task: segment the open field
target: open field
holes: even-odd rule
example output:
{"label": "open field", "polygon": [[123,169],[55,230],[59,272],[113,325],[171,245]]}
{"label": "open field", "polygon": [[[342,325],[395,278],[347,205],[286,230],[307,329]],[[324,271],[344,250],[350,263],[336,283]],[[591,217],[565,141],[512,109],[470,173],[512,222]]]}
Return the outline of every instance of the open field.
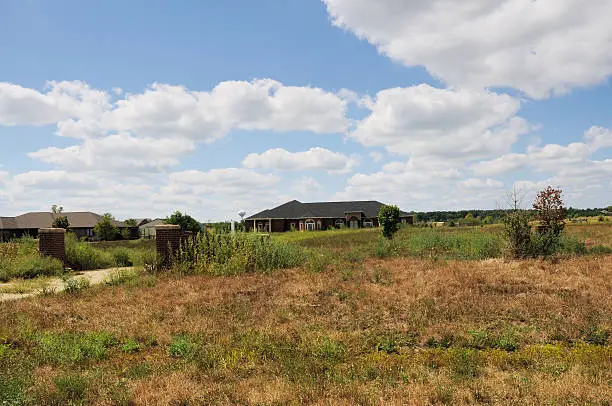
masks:
{"label": "open field", "polygon": [[[609,333],[612,329],[612,256],[593,252],[584,256],[567,256],[555,261],[505,261],[498,258],[466,259],[487,241],[497,241],[499,228],[406,230],[395,240],[401,254],[377,256],[378,230],[291,233],[271,237],[305,249],[305,266],[284,270],[240,274],[236,276],[187,275],[180,273],[119,275],[107,284],[0,304],[0,404],[181,404],[582,404],[607,405],[612,397],[612,348]],[[568,234],[587,239],[588,246],[608,246],[612,240],[610,225],[569,225]],[[446,249],[433,254],[415,255],[409,251],[419,244],[426,250],[431,239]],[[421,235],[426,242],[417,242],[414,235]]]}
{"label": "open field", "polygon": [[[338,254],[352,254],[364,257],[401,256],[440,259],[478,259],[497,258],[504,255],[503,225],[492,225],[481,227],[402,228],[397,234],[392,245],[381,245],[380,230],[376,229],[348,230],[339,230],[311,233],[302,233],[298,232],[277,234],[272,236],[278,240],[293,243],[321,254],[326,254],[337,259]],[[587,254],[591,251],[595,253],[612,253],[612,223],[588,224],[567,224],[562,255]]]}

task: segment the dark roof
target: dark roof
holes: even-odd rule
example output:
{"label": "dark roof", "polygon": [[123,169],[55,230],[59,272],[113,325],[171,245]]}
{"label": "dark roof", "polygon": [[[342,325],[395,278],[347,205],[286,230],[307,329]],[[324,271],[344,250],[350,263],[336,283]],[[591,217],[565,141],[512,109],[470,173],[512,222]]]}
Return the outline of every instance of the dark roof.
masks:
{"label": "dark roof", "polygon": [[17,224],[15,218],[16,217],[0,217],[0,229],[15,229],[17,228]]}
{"label": "dark roof", "polygon": [[134,219],[136,223],[136,226],[139,227],[152,221],[151,219],[147,218],[136,218],[138,219]]}
{"label": "dark roof", "polygon": [[[51,227],[54,219],[59,216],[67,216],[71,228],[92,228],[104,217],[93,212],[68,212],[57,214],[46,212],[33,212],[14,217],[0,217],[0,229],[35,229]],[[124,223],[113,220],[112,223],[118,227],[125,227]]]}
{"label": "dark roof", "polygon": [[[376,201],[356,201],[334,202],[324,202],[304,203],[294,200],[272,209],[268,209],[248,217],[247,220],[252,219],[272,218],[283,219],[314,218],[343,218],[349,212],[363,212],[366,218],[372,218],[377,217],[383,203]],[[410,216],[410,214],[402,211],[401,216]]]}
{"label": "dark roof", "polygon": [[156,219],[151,221],[150,221],[139,226],[140,229],[150,228],[154,228],[157,225],[161,225],[165,224],[165,220],[163,219]]}

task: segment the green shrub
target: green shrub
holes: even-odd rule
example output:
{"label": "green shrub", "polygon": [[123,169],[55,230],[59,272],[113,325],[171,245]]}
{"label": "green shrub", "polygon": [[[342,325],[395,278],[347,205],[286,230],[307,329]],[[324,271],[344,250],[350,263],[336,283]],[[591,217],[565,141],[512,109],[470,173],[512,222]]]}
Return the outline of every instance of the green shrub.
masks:
{"label": "green shrub", "polygon": [[386,238],[391,239],[397,231],[400,220],[400,210],[397,206],[393,205],[383,205],[380,209],[378,216],[378,221],[381,227],[382,231],[382,235]]}
{"label": "green shrub", "polygon": [[523,259],[531,256],[533,252],[531,238],[532,238],[531,227],[529,224],[529,218],[526,212],[521,210],[517,210],[507,214],[504,220],[504,234],[507,245],[507,252],[510,257],[518,259]]}
{"label": "green shrub", "polygon": [[140,351],[140,345],[137,340],[131,338],[127,340],[126,340],[122,346],[121,345],[121,350],[126,353],[134,353]]}
{"label": "green shrub", "polygon": [[67,262],[71,268],[78,270],[87,270],[108,268],[114,265],[115,262],[113,257],[109,252],[96,248],[90,243],[78,241],[77,237],[74,234],[70,233],[66,235],[66,250]]}
{"label": "green shrub", "polygon": [[75,293],[79,292],[84,289],[89,288],[90,284],[89,280],[84,278],[77,278],[70,274],[62,275],[62,281],[64,284],[64,290],[68,293]]}
{"label": "green shrub", "polygon": [[190,337],[181,335],[182,336],[175,336],[170,344],[168,349],[168,353],[171,357],[175,358],[179,358],[188,359],[193,357],[196,351],[197,347],[195,343],[188,338]]}
{"label": "green shrub", "polygon": [[130,253],[128,249],[124,248],[118,248],[114,250],[113,249],[112,253],[114,260],[114,262],[115,266],[122,267],[129,267],[133,266],[133,263],[130,257]]}
{"label": "green shrub", "polygon": [[561,250],[561,235],[555,232],[549,231],[544,231],[540,232],[537,232],[531,236],[531,249],[533,257],[539,257],[548,258],[552,256],[556,253]]}

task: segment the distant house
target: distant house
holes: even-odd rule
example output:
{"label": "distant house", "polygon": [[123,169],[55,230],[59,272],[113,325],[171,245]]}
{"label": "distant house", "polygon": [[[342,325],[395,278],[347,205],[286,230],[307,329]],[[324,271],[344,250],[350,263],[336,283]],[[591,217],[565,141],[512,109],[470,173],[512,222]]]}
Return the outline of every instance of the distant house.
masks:
{"label": "distant house", "polygon": [[144,218],[142,219],[134,219],[135,223],[136,223],[135,226],[138,227],[142,226],[143,225],[152,221],[152,220],[148,218]]}
{"label": "distant house", "polygon": [[[304,203],[294,200],[280,206],[257,213],[245,219],[245,224],[247,231],[271,232],[282,232],[294,230],[303,231],[311,231],[345,227],[356,229],[361,228],[378,227],[378,214],[383,203],[376,201],[319,202],[313,203]],[[400,217],[400,221],[405,224],[413,224],[414,216],[402,210]]]}
{"label": "distant house", "polygon": [[157,219],[150,221],[140,225],[139,228],[140,238],[154,239],[156,235],[156,231],[155,226],[165,224],[165,220],[161,219]]}
{"label": "distant house", "polygon": [[[66,216],[70,225],[69,229],[79,237],[94,237],[93,230],[96,224],[102,220],[103,216],[90,212],[66,212],[59,214],[48,212],[32,212],[13,217],[0,217],[0,240],[7,240],[20,237],[26,235],[37,237],[39,228],[47,228],[51,227],[55,217]],[[112,220],[113,224],[121,229],[128,228],[123,222]]]}

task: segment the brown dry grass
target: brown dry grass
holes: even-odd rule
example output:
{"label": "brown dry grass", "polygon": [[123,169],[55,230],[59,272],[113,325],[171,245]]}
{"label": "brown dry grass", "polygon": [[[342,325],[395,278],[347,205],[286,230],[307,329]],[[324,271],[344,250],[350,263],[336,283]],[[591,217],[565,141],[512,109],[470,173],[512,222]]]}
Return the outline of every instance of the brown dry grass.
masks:
{"label": "brown dry grass", "polygon": [[[335,269],[319,274],[297,269],[266,275],[256,274],[237,277],[161,277],[153,287],[132,286],[96,287],[73,296],[65,294],[0,304],[0,337],[7,337],[27,352],[32,344],[27,338],[40,331],[111,332],[120,340],[135,338],[143,342],[153,336],[159,344],[128,355],[114,349],[108,359],[79,366],[78,371],[88,377],[87,403],[111,404],[117,395],[109,389],[119,386],[135,404],[416,404],[439,403],[468,404],[476,402],[498,404],[580,403],[603,404],[612,397],[610,365],[612,354],[610,347],[576,346],[590,327],[612,330],[612,255],[598,258],[576,258],[555,263],[542,261],[508,262],[500,260],[476,261],[432,261],[413,259],[369,260],[363,263],[337,265]],[[520,349],[514,353],[487,348],[479,355],[482,371],[468,379],[456,379],[453,374],[453,356],[469,339],[470,330],[483,330],[494,336],[512,330]],[[167,348],[177,334],[186,334],[211,352],[222,354],[213,365],[203,366],[199,355],[191,359],[169,358]],[[324,339],[344,343],[346,356],[313,370],[307,355]],[[413,336],[416,342],[393,355],[376,351],[376,342],[394,333]],[[454,341],[451,349],[426,349],[425,341],[451,335]],[[49,376],[71,368],[41,366],[47,379],[35,379],[37,386],[49,388]],[[130,378],[127,370],[146,362],[151,371],[138,378]],[[264,339],[265,344],[288,349],[270,354],[251,343]],[[280,354],[293,354],[294,358],[281,359]]]}

